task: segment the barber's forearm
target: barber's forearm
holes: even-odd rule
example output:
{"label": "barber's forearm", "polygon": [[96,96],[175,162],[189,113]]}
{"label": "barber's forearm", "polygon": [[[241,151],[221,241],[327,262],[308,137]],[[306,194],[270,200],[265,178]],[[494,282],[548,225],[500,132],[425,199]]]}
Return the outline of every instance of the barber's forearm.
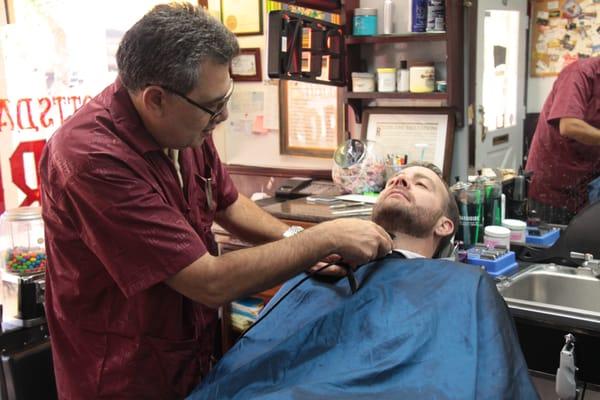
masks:
{"label": "barber's forearm", "polygon": [[324,235],[317,226],[290,238],[255,247],[227,253],[218,257],[214,257],[207,254],[168,280],[167,283],[181,293],[194,300],[212,307],[217,307],[244,296],[270,288],[300,273],[323,257],[333,252],[335,248],[334,242],[329,235]]}
{"label": "barber's forearm", "polygon": [[217,214],[216,221],[225,229],[241,239],[250,243],[257,244],[267,243],[282,238],[282,234],[287,230],[288,225],[279,220],[263,210],[252,201],[246,197],[240,194],[235,202],[225,210]]}
{"label": "barber's forearm", "polygon": [[600,145],[600,130],[594,127],[582,120],[575,118],[561,118],[559,125],[560,134],[565,137],[572,139],[584,144],[593,145]]}

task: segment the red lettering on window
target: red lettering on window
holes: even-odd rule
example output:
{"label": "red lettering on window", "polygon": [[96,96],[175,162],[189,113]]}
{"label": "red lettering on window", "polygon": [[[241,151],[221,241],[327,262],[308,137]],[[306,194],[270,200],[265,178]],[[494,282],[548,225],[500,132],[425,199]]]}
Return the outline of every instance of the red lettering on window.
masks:
{"label": "red lettering on window", "polygon": [[[19,144],[10,158],[10,164],[13,183],[27,196],[19,206],[28,206],[36,202],[40,202],[40,189],[39,164],[43,148],[47,140],[39,140],[37,141],[23,142]],[[31,188],[27,185],[25,177],[24,159],[23,155],[26,153],[33,153],[35,162],[35,171],[37,183],[37,188]]]}
{"label": "red lettering on window", "polygon": [[[33,121],[31,109],[31,104],[32,98],[20,98],[17,103],[17,124],[20,129],[33,129],[36,131],[40,131]],[[27,117],[29,125],[28,127],[23,125],[22,114],[22,105],[25,104],[26,106]]]}
{"label": "red lettering on window", "polygon": [[[14,123],[12,118],[10,114],[10,111],[8,107],[8,100],[6,99],[0,99],[0,129],[5,126],[8,126],[10,130],[14,130]],[[3,116],[6,115],[9,125],[5,122],[3,122]]]}
{"label": "red lettering on window", "polygon": [[39,105],[42,107],[40,115],[40,123],[42,127],[47,128],[50,126],[54,125],[54,120],[51,118],[46,119],[52,105],[51,100],[47,97],[43,97],[45,98],[39,98],[38,101]]}

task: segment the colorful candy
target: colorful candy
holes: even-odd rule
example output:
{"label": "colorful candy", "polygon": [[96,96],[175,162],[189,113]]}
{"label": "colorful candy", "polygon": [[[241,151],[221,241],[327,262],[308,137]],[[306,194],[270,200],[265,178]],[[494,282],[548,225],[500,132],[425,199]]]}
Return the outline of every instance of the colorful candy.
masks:
{"label": "colorful candy", "polygon": [[334,163],[332,170],[332,179],[341,189],[345,193],[354,193],[361,194],[367,192],[378,192],[382,190],[385,185],[385,165],[383,161],[371,158],[359,163],[346,168],[342,168]]}
{"label": "colorful candy", "polygon": [[45,251],[41,248],[29,248],[15,247],[17,248],[10,249],[5,252],[3,259],[4,265],[7,272],[20,275],[25,275],[44,272],[47,264]]}

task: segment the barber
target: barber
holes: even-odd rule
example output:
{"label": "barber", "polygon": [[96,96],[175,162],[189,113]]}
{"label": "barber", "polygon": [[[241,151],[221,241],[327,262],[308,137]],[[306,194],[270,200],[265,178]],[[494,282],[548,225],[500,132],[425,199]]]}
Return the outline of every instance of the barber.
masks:
{"label": "barber", "polygon": [[588,201],[588,185],[600,175],[600,56],[577,61],[563,69],[557,78],[541,112],[529,153],[526,170],[533,172],[532,181],[529,189],[530,209],[535,209],[540,217],[547,222],[568,224],[570,220]]}
{"label": "barber", "polygon": [[[117,53],[119,78],[77,112],[48,141],[41,160],[42,197],[49,263],[46,284],[46,306],[59,397],[64,399],[99,398],[163,399],[184,397],[208,371],[215,344],[218,307],[240,297],[275,286],[311,266],[330,253],[339,254],[346,262],[357,265],[387,254],[393,245],[388,234],[373,222],[354,219],[334,220],[300,232],[273,218],[237,192],[216,151],[211,135],[216,126],[228,118],[227,103],[234,88],[228,69],[239,48],[235,36],[205,12],[186,3],[157,6],[125,33]],[[214,220],[241,239],[263,245],[218,256],[216,243],[210,228]]]}

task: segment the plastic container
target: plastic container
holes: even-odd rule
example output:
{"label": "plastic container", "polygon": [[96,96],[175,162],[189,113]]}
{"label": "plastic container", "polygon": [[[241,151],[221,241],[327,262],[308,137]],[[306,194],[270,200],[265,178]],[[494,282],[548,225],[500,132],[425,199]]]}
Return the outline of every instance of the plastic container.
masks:
{"label": "plastic container", "polygon": [[7,273],[15,275],[29,275],[44,272],[46,267],[46,259],[43,222],[41,214],[41,207],[23,207],[7,210],[0,218],[0,257],[2,270]]}
{"label": "plastic container", "polygon": [[518,264],[516,260],[515,252],[509,251],[500,257],[493,260],[482,258],[478,252],[473,249],[467,251],[467,264],[478,265],[484,268],[489,275],[495,277],[503,275],[506,276],[510,276],[518,270]]}
{"label": "plastic container", "polygon": [[511,248],[510,247],[510,235],[511,231],[507,228],[502,226],[490,225],[485,227],[484,232],[484,244],[488,247],[492,248],[498,246],[503,246],[507,249]]}
{"label": "plastic container", "polygon": [[352,80],[352,88],[353,92],[375,92],[375,74],[371,73],[358,72],[354,72],[351,74]]}
{"label": "plastic container", "polygon": [[396,68],[377,68],[378,83],[377,87],[379,92],[394,92],[396,89]]}
{"label": "plastic container", "polygon": [[377,35],[377,8],[357,8],[354,10],[353,27],[353,34],[356,36],[368,36]]}
{"label": "plastic container", "polygon": [[417,62],[412,64],[409,70],[410,92],[415,93],[431,93],[434,91],[435,75],[435,69],[433,63],[427,62]]}
{"label": "plastic container", "polygon": [[447,92],[447,82],[443,80],[439,80],[435,82],[435,90],[438,92],[444,93]]}
{"label": "plastic container", "polygon": [[406,60],[401,60],[400,67],[397,71],[397,77],[396,81],[397,85],[397,92],[408,92],[410,87],[409,86],[409,74],[408,65]]}
{"label": "plastic container", "polygon": [[510,230],[510,242],[521,243],[526,243],[527,226],[525,222],[520,220],[512,219],[506,219],[502,221],[502,225]]}

